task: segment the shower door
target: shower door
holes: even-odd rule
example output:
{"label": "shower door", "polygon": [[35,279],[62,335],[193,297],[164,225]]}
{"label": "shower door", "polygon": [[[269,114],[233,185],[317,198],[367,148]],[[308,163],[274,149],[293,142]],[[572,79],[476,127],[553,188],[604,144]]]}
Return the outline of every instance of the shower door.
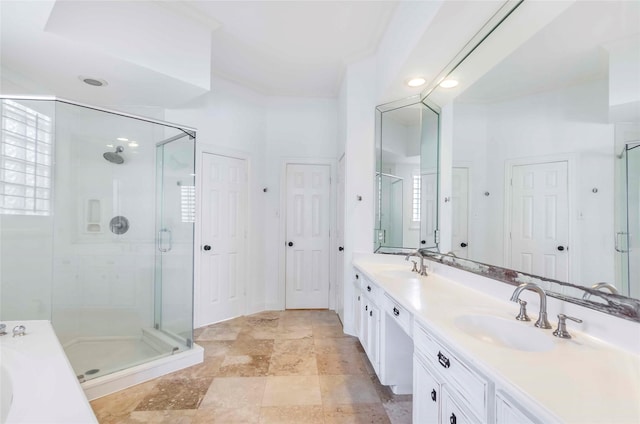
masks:
{"label": "shower door", "polygon": [[193,312],[193,245],[195,214],[195,139],[189,134],[184,132],[156,144],[156,263],[155,280],[154,327],[179,342],[179,350],[192,347]]}
{"label": "shower door", "polygon": [[628,145],[626,152],[626,201],[627,223],[627,243],[626,250],[628,271],[626,276],[628,292],[622,294],[635,298],[640,298],[640,145]]}

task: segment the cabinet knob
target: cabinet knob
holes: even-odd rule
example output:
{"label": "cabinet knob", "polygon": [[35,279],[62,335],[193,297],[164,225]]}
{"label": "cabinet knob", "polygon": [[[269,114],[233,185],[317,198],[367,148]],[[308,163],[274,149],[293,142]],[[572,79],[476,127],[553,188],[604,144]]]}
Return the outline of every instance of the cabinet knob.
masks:
{"label": "cabinet knob", "polygon": [[209,245],[204,245],[203,248],[204,251],[209,251],[211,250],[211,246]]}
{"label": "cabinet knob", "polygon": [[465,242],[463,242],[459,245],[463,248],[465,248],[469,245]]}
{"label": "cabinet knob", "polygon": [[355,276],[356,279],[359,279],[359,275],[357,273]]}
{"label": "cabinet knob", "polygon": [[431,397],[432,401],[436,402],[437,398],[437,394],[434,388],[431,393]]}
{"label": "cabinet knob", "polygon": [[455,415],[453,412],[450,417],[450,424],[456,424],[457,420]]}
{"label": "cabinet knob", "polygon": [[557,246],[557,250],[560,251],[564,251],[565,249],[565,247],[561,245],[559,246]]}
{"label": "cabinet knob", "polygon": [[400,312],[395,306],[393,309],[393,312],[395,316],[399,316]]}
{"label": "cabinet knob", "polygon": [[340,252],[344,251],[344,247],[343,246],[339,246],[338,249]]}
{"label": "cabinet knob", "polygon": [[367,286],[367,291],[370,292],[371,292],[372,288],[371,290],[371,286]]}
{"label": "cabinet knob", "polygon": [[426,240],[421,240],[421,244],[424,244],[422,245],[426,244]]}
{"label": "cabinet knob", "polygon": [[369,311],[369,316],[372,317],[373,313],[373,311]]}
{"label": "cabinet knob", "polygon": [[295,244],[294,243],[290,241],[289,243],[288,241],[288,246],[291,247]]}
{"label": "cabinet knob", "polygon": [[368,311],[368,305],[365,306],[365,311]]}

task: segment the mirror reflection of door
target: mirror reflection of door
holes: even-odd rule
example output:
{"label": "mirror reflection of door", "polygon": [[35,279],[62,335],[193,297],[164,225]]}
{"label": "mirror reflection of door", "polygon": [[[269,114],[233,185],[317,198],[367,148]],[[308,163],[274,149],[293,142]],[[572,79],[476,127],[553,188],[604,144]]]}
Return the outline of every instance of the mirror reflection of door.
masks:
{"label": "mirror reflection of door", "polygon": [[531,274],[566,282],[569,278],[569,265],[568,242],[569,238],[568,165],[566,161],[541,163],[512,166],[511,170],[509,215],[510,213],[510,229],[505,235],[508,239],[505,245],[510,246],[508,267]]}
{"label": "mirror reflection of door", "polygon": [[468,203],[469,169],[465,167],[453,167],[452,184],[452,251],[457,257],[464,258],[468,258]]}

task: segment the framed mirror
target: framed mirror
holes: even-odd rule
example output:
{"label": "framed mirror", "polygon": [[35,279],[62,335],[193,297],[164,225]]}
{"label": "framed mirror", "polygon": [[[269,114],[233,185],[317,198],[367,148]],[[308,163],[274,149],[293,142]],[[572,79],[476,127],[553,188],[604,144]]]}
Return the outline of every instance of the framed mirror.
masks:
{"label": "framed mirror", "polygon": [[[635,320],[640,320],[640,85],[640,2],[591,1],[587,2],[540,2],[517,7],[476,49],[447,73],[447,79],[459,82],[455,88],[433,88],[426,98],[440,106],[443,121],[441,147],[452,161],[441,164],[443,197],[451,197],[448,205],[440,198],[442,230],[440,251],[454,252],[449,258],[440,257],[446,263],[513,283],[534,279],[557,297]],[[533,14],[538,17],[538,27],[533,27]]]}
{"label": "framed mirror", "polygon": [[375,188],[377,195],[374,235],[374,252],[404,249],[437,248],[438,196],[438,153],[439,131],[439,108],[419,100],[418,96],[396,102],[381,105],[376,108],[376,165]]}

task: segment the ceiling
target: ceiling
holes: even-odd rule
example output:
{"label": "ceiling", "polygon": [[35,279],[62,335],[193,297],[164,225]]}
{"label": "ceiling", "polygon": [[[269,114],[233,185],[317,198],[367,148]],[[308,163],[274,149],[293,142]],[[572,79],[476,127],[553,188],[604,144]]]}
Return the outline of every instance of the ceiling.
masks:
{"label": "ceiling", "polygon": [[[53,1],[20,1],[4,0],[0,2],[1,22],[1,65],[6,77],[31,93],[50,94],[98,104],[121,104],[169,107],[179,105],[210,90],[211,76],[217,76],[234,81],[267,95],[314,97],[336,97],[344,70],[348,64],[375,52],[396,6],[397,1],[281,1]],[[79,76],[103,79],[109,83],[106,87],[92,87],[81,82]]]}

